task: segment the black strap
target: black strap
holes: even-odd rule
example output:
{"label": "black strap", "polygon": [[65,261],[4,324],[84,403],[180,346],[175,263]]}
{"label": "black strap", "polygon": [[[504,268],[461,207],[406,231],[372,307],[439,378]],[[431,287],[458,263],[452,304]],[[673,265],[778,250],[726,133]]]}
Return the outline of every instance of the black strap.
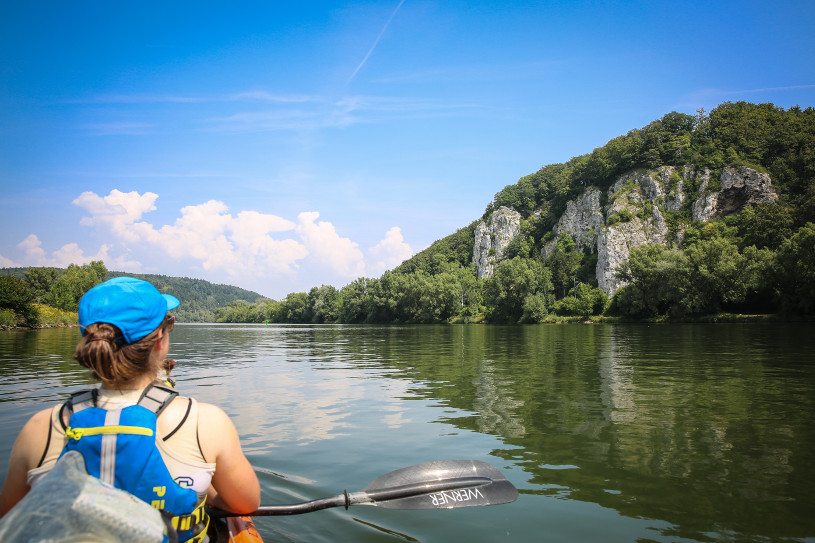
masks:
{"label": "black strap", "polygon": [[180,422],[169,434],[162,438],[163,441],[167,441],[171,437],[183,426],[187,419],[191,410],[192,403],[192,399],[190,397],[188,400],[188,405],[185,414]]}
{"label": "black strap", "polygon": [[67,430],[67,425],[65,417],[65,413],[66,407],[69,410],[68,419],[69,420],[72,413],[72,409],[70,404],[70,400],[65,402],[64,402],[59,411],[58,418],[63,430]]}
{"label": "black strap", "polygon": [[[52,432],[52,424],[51,415],[49,414],[48,434],[45,448],[43,454],[36,466],[38,468],[42,465],[47,455],[49,449],[51,436]],[[61,414],[61,408],[60,411]]]}

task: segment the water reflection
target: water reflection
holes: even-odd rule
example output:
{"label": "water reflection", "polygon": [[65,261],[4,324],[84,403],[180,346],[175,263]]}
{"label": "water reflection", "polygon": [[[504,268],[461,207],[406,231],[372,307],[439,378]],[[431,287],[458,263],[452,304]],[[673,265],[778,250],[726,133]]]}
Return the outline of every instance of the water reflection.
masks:
{"label": "water reflection", "polygon": [[[374,475],[396,468],[401,458],[468,457],[486,442],[492,447],[483,452],[523,474],[514,481],[524,493],[517,506],[468,518],[470,534],[490,535],[491,515],[511,514],[517,542],[538,539],[540,509],[545,504],[549,537],[573,541],[599,540],[728,541],[802,540],[815,537],[811,508],[815,501],[815,430],[811,422],[815,419],[815,336],[810,325],[537,326],[521,327],[479,326],[275,326],[179,325],[173,334],[171,355],[178,360],[177,375],[186,393],[222,406],[235,420],[246,449],[261,473],[292,473],[283,480],[264,479],[264,493],[303,499],[329,495],[343,488],[337,473],[367,483],[371,469],[358,459],[379,459]],[[70,358],[78,333],[74,328],[48,331],[0,334],[2,430],[13,436],[33,406],[62,396],[88,379]],[[444,540],[461,531],[425,516],[420,523],[389,519],[389,529],[377,524],[377,535],[358,531],[372,524],[359,515],[344,537],[369,542],[391,532],[424,540]],[[326,517],[331,521],[312,523],[289,538],[330,542],[338,518]],[[290,530],[294,526],[275,520],[275,530]]]}
{"label": "water reflection", "polygon": [[[455,408],[444,421],[457,427],[500,436],[508,447],[503,454],[530,474],[523,492],[596,503],[633,518],[663,519],[662,536],[705,541],[715,533],[747,540],[765,537],[801,538],[815,536],[815,525],[808,514],[815,497],[807,482],[815,481],[812,420],[815,413],[815,380],[809,354],[813,346],[806,328],[746,325],[703,326],[692,325],[664,327],[620,326],[524,327],[428,327],[368,329],[361,334],[346,334],[329,352],[364,368],[396,369],[391,378],[408,381],[406,392]],[[315,345],[332,344],[336,331],[310,330]],[[315,349],[309,356],[324,356]]]}

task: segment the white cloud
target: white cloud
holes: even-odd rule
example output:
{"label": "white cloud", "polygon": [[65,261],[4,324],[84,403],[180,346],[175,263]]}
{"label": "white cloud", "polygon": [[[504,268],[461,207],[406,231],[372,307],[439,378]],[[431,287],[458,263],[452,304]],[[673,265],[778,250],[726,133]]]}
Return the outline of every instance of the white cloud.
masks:
{"label": "white cloud", "polygon": [[46,255],[45,251],[41,247],[42,243],[35,234],[31,234],[18,244],[18,247],[24,252],[27,261],[31,261],[40,266],[45,265]]}
{"label": "white cloud", "polygon": [[272,234],[295,230],[295,223],[277,216],[253,211],[243,211],[234,217],[223,202],[211,200],[202,204],[186,206],[181,209],[181,215],[174,223],[158,227],[141,220],[144,214],[155,209],[156,194],[150,192],[140,195],[136,192],[124,193],[114,189],[108,196],[102,197],[92,192],[84,192],[73,203],[89,212],[80,222],[84,226],[107,227],[119,240],[128,244],[145,244],[161,250],[176,261],[188,260],[208,271],[221,271],[233,277],[247,275],[260,276],[270,270],[277,273],[290,273],[297,267],[297,263],[310,253],[303,244],[293,239],[275,239]]}
{"label": "white cloud", "polygon": [[42,243],[36,234],[30,234],[17,246],[23,251],[27,265],[60,267],[64,268],[71,264],[83,265],[93,261],[105,261],[109,267],[111,263],[127,265],[131,269],[139,263],[122,258],[116,259],[111,259],[108,254],[110,246],[103,244],[95,255],[86,255],[77,243],[69,243],[56,250],[49,256],[42,248]]}
{"label": "white cloud", "polygon": [[155,205],[158,195],[151,192],[147,192],[140,196],[135,190],[126,194],[114,188],[108,196],[101,197],[90,191],[84,192],[71,203],[84,209],[92,215],[81,219],[80,224],[87,226],[109,225],[113,232],[126,241],[135,242],[139,240],[140,236],[133,228],[144,229],[145,222],[136,227],[138,221],[146,213],[156,209]]}
{"label": "white cloud", "polygon": [[386,234],[384,239],[367,251],[372,260],[371,267],[371,272],[376,276],[380,275],[386,271],[395,267],[413,255],[413,251],[409,244],[405,243],[400,227],[392,227]]}
{"label": "white cloud", "polygon": [[356,278],[365,274],[365,264],[362,252],[357,244],[349,239],[340,237],[331,223],[323,221],[315,223],[319,216],[319,212],[303,212],[298,215],[298,222],[297,231],[312,255],[320,262],[331,267],[336,272],[345,278]]}
{"label": "white cloud", "polygon": [[[113,190],[104,197],[88,190],[72,201],[88,213],[81,220],[81,225],[98,230],[108,240],[93,254],[88,254],[76,243],[69,243],[52,252],[47,252],[37,235],[31,234],[18,245],[26,265],[65,267],[70,264],[81,264],[101,259],[108,268],[120,271],[167,273],[168,269],[206,277],[214,281],[245,285],[272,284],[279,290],[291,284],[292,292],[302,288],[304,283],[342,285],[366,274],[366,253],[372,264],[368,269],[379,275],[414,254],[398,227],[391,228],[380,242],[363,253],[358,243],[340,235],[331,222],[319,220],[319,212],[302,212],[292,221],[282,217],[253,210],[242,210],[233,216],[225,202],[214,200],[181,208],[179,216],[170,224],[153,224],[143,219],[146,214],[156,209],[157,194]],[[0,256],[0,264],[13,265],[12,260]]]}
{"label": "white cloud", "polygon": [[0,267],[18,267],[18,265],[13,261],[0,255]]}

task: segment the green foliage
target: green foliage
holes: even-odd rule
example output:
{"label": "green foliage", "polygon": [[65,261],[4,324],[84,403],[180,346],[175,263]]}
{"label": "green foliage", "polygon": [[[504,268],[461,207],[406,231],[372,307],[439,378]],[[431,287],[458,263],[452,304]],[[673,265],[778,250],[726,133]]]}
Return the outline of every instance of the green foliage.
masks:
{"label": "green foliage", "polygon": [[600,315],[604,312],[609,301],[608,296],[601,290],[586,283],[580,283],[575,287],[570,295],[563,298],[554,304],[554,311],[559,315],[565,315],[580,316],[587,319],[594,315]]}
{"label": "green foliage", "polygon": [[64,311],[50,306],[35,303],[34,306],[38,314],[38,323],[41,325],[63,325],[78,324],[78,317],[77,313]]}
{"label": "green foliage", "polygon": [[336,322],[339,311],[338,302],[339,292],[335,287],[324,285],[320,287],[315,287],[310,290],[308,297],[308,303],[310,307],[311,318],[311,322],[317,324]]}
{"label": "green foliage", "polygon": [[760,250],[752,246],[740,252],[734,238],[713,237],[709,239],[701,239],[683,250],[657,245],[645,245],[632,249],[628,262],[621,266],[619,277],[632,283],[616,292],[613,305],[614,312],[625,316],[641,318],[665,315],[677,317],[712,314],[734,307],[742,308],[761,303],[773,262],[773,254],[766,249]]}
{"label": "green foliage", "polygon": [[541,323],[549,314],[548,307],[549,303],[547,302],[546,295],[540,293],[527,295],[523,304],[523,311],[520,322],[525,323]]}
{"label": "green foliage", "polygon": [[105,279],[125,275],[139,278],[150,282],[160,291],[177,297],[182,304],[173,312],[179,322],[261,322],[265,319],[254,319],[250,321],[221,321],[223,314],[218,312],[218,308],[226,308],[237,300],[243,300],[251,304],[265,299],[260,294],[237,287],[228,285],[216,284],[204,280],[151,274],[127,274],[120,272],[109,272]]}
{"label": "green foliage", "polygon": [[102,261],[96,261],[80,266],[72,264],[52,283],[48,298],[49,304],[64,311],[77,312],[80,298],[91,288],[104,280],[107,274],[107,269]]}
{"label": "green foliage", "polygon": [[784,241],[778,252],[778,259],[777,276],[781,306],[784,311],[800,313],[808,315],[815,314],[815,223],[809,223],[799,229],[791,238]]}
{"label": "green foliage", "polygon": [[268,319],[270,313],[277,302],[266,299],[260,299],[253,303],[248,302],[245,300],[235,300],[222,307],[215,309],[212,321],[217,322],[229,322],[233,323],[250,322],[263,322]]}
{"label": "green foliage", "polygon": [[31,267],[24,270],[24,277],[36,299],[43,301],[48,300],[51,289],[61,274],[61,270],[51,267]]}
{"label": "green foliage", "polygon": [[18,323],[18,318],[16,313],[10,309],[0,308],[0,328],[11,327],[15,327]]}
{"label": "green foliage", "polygon": [[475,222],[466,227],[459,229],[455,233],[435,242],[431,246],[415,255],[398,266],[393,271],[397,273],[411,274],[417,271],[423,271],[432,275],[456,268],[469,266],[472,260],[474,245],[474,233],[477,222]]}
{"label": "green foliage", "polygon": [[38,314],[34,306],[35,298],[25,281],[10,275],[0,275],[0,309],[5,310],[2,318],[3,324],[10,326],[21,324],[28,326],[35,326],[38,322]]}
{"label": "green foliage", "polygon": [[486,279],[484,283],[484,299],[488,309],[487,316],[490,321],[495,322],[518,323],[524,315],[524,305],[528,296],[541,295],[545,298],[553,289],[550,271],[537,260],[517,258],[502,261],[496,266],[493,277]]}
{"label": "green foliage", "polygon": [[554,249],[545,262],[551,274],[551,279],[555,292],[559,293],[564,297],[568,289],[574,285],[583,259],[583,254],[577,251],[575,242],[568,233],[560,233]]}
{"label": "green foliage", "polygon": [[632,249],[628,261],[621,266],[618,275],[621,279],[632,283],[618,291],[615,296],[612,307],[613,312],[629,317],[642,318],[666,314],[681,298],[681,271],[685,266],[685,256],[682,251],[665,246],[648,244]]}
{"label": "green foliage", "polygon": [[739,213],[729,217],[725,222],[737,228],[742,247],[751,245],[760,248],[770,248],[775,249],[779,247],[783,241],[792,235],[794,221],[789,208],[773,203],[761,203],[754,207],[752,206],[747,207]]}

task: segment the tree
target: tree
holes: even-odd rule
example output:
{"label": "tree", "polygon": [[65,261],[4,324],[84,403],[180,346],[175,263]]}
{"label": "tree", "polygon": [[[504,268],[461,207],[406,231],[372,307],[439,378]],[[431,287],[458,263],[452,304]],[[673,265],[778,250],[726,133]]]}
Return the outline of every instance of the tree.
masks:
{"label": "tree", "polygon": [[361,323],[366,322],[371,311],[371,296],[369,292],[369,288],[377,283],[377,280],[362,277],[356,280],[341,289],[339,295],[339,307],[340,321],[344,323]]}
{"label": "tree", "polygon": [[603,313],[608,302],[608,296],[601,290],[586,283],[579,283],[573,290],[570,296],[567,296],[555,303],[554,308],[555,312],[561,315],[571,315],[580,316],[587,319],[593,315],[598,315]]}
{"label": "tree", "polygon": [[27,326],[34,326],[38,323],[39,317],[38,312],[34,306],[35,296],[24,281],[16,277],[8,275],[0,275],[0,308],[10,310],[20,317]]}
{"label": "tree", "polygon": [[336,323],[339,314],[338,299],[338,292],[335,287],[328,285],[324,285],[320,287],[315,287],[310,290],[308,297],[308,301],[311,308],[311,322],[318,324],[327,323]]}
{"label": "tree", "polygon": [[576,250],[576,243],[568,233],[562,232],[559,236],[553,251],[546,260],[546,265],[551,272],[552,280],[556,292],[560,292],[561,296],[565,296],[569,288],[573,287],[573,283],[576,277],[584,255]]}
{"label": "tree", "polygon": [[630,283],[616,292],[612,310],[625,316],[644,318],[667,314],[681,297],[683,276],[683,271],[686,267],[686,258],[683,251],[656,244],[645,244],[631,249],[628,262],[621,265],[617,275],[621,279]]}
{"label": "tree", "polygon": [[498,322],[518,323],[523,315],[525,302],[528,296],[541,294],[545,297],[547,293],[552,291],[551,272],[538,261],[516,257],[512,259],[502,261],[496,266],[494,276],[484,281],[484,297],[488,313],[488,319]]}
{"label": "tree", "polygon": [[777,256],[778,268],[777,273],[782,309],[788,312],[794,312],[811,315],[815,312],[815,223],[808,223],[781,245]]}
{"label": "tree", "polygon": [[60,270],[52,267],[30,267],[24,271],[25,279],[29,286],[35,298],[43,302],[47,300],[52,287],[60,275]]}
{"label": "tree", "polygon": [[[734,239],[718,237],[701,241],[686,249],[686,268],[683,272],[683,290],[680,305],[682,313],[693,315],[718,313],[728,304],[737,304],[744,301],[749,291],[754,288],[758,280],[759,267],[758,262],[751,262],[744,254],[740,253]],[[758,258],[760,254],[750,251],[753,257]]]}
{"label": "tree", "polygon": [[730,218],[728,222],[734,224],[737,228],[742,241],[740,246],[744,247],[753,245],[759,248],[778,248],[784,240],[793,234],[793,218],[789,208],[774,203],[766,202],[753,206],[749,206]]}
{"label": "tree", "polygon": [[94,286],[102,282],[107,274],[107,270],[102,261],[95,261],[88,264],[78,266],[72,263],[53,284],[49,296],[49,304],[65,311],[77,311],[80,298]]}
{"label": "tree", "polygon": [[549,315],[546,297],[543,293],[529,294],[524,300],[522,316],[519,322],[526,323],[538,323],[542,322]]}

